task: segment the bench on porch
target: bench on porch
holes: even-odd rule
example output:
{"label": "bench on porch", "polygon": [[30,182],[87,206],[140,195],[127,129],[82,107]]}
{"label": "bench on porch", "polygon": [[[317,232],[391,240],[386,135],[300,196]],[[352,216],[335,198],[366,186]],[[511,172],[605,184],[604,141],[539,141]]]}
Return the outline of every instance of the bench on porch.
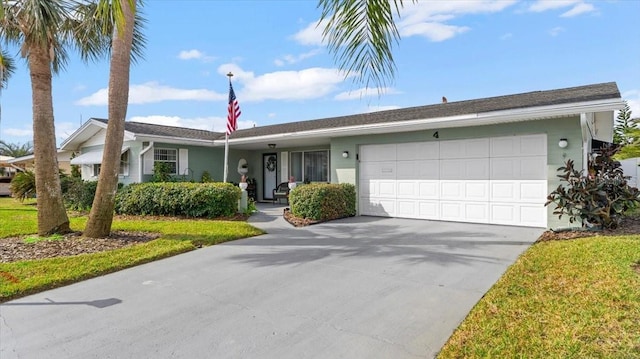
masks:
{"label": "bench on porch", "polygon": [[286,199],[288,205],[288,203],[289,187],[287,182],[282,182],[284,183],[281,183],[274,189],[272,195],[274,205],[277,200],[279,204],[280,203],[280,199]]}

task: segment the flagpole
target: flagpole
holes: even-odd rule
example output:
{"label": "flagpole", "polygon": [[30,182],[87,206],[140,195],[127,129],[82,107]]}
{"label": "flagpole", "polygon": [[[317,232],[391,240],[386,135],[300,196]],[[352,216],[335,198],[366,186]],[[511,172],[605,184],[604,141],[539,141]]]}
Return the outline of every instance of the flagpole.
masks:
{"label": "flagpole", "polygon": [[228,158],[229,146],[228,139],[229,141],[229,136],[227,133],[225,136],[225,146],[224,163],[223,182],[225,183],[227,182],[228,168]]}
{"label": "flagpole", "polygon": [[[225,145],[224,164],[223,179],[223,183],[227,183],[228,171],[228,162],[229,142],[229,131],[227,128],[225,138]],[[229,83],[231,87],[231,78],[233,75],[230,71],[227,75],[228,79],[229,77]]]}

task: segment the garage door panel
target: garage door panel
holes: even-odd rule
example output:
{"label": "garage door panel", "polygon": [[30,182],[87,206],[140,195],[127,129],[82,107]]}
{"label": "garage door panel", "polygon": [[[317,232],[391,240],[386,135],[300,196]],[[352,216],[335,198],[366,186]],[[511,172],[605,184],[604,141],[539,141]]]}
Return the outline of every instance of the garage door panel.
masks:
{"label": "garage door panel", "polygon": [[483,203],[477,202],[479,203],[464,203],[464,216],[465,220],[469,222],[480,223],[489,223],[489,203]]}
{"label": "garage door panel", "polygon": [[443,160],[440,161],[440,180],[489,180],[489,158],[486,159],[465,159]]}
{"label": "garage door panel", "polygon": [[496,224],[514,225],[517,224],[517,218],[519,218],[519,206],[512,203],[490,203],[490,222]]}
{"label": "garage door panel", "polygon": [[489,201],[490,193],[489,180],[485,181],[464,181],[464,196],[465,200],[472,201],[480,201],[485,202]]}
{"label": "garage door panel", "polygon": [[396,215],[400,217],[407,218],[418,218],[417,204],[416,201],[403,199],[397,201],[397,211]]}
{"label": "garage door panel", "polygon": [[418,198],[423,199],[435,199],[439,198],[440,186],[440,181],[418,181]]}
{"label": "garage door panel", "polygon": [[515,179],[526,180],[546,180],[547,176],[547,168],[546,164],[547,160],[546,156],[535,156],[531,157],[524,157],[519,160],[520,166],[520,171],[519,176]]}
{"label": "garage door panel", "polygon": [[464,218],[463,215],[464,214],[463,209],[463,202],[441,201],[440,204],[440,218],[444,220],[459,221]]}
{"label": "garage door panel", "polygon": [[359,196],[362,197],[373,197],[378,196],[379,191],[377,190],[376,186],[376,182],[372,180],[360,180],[359,183]]}
{"label": "garage door panel", "polygon": [[513,137],[500,137],[498,138],[492,138],[490,141],[490,156],[493,158],[497,157],[501,157],[518,156],[519,152],[520,141]]}
{"label": "garage door panel", "polygon": [[397,198],[414,198],[418,197],[419,192],[419,184],[415,181],[397,181]]}
{"label": "garage door panel", "polygon": [[547,181],[523,181],[519,183],[520,191],[520,201],[525,202],[542,203],[546,202],[547,186]]}
{"label": "garage door panel", "polygon": [[422,180],[440,180],[440,175],[439,160],[420,160],[416,162],[416,168],[418,175],[415,179]]}
{"label": "garage door panel", "polygon": [[547,178],[546,163],[546,156],[534,156],[530,157],[512,157],[490,158],[490,178],[494,180],[518,180],[545,179]]}
{"label": "garage door panel", "polygon": [[398,160],[418,160],[439,159],[439,143],[435,141],[432,142],[421,142],[409,143],[397,144],[396,155]]}
{"label": "garage door panel", "polygon": [[440,186],[440,198],[447,200],[464,200],[464,181],[441,181]]}
{"label": "garage door panel", "polygon": [[391,180],[382,180],[384,181],[379,181],[377,185],[379,189],[378,194],[380,197],[384,197],[395,198],[396,196],[396,182]]}
{"label": "garage door panel", "polygon": [[418,203],[418,218],[425,219],[440,219],[439,211],[440,201],[427,201],[419,200]]}
{"label": "garage door panel", "polygon": [[519,201],[520,196],[520,192],[519,183],[514,182],[504,180],[506,181],[490,181],[490,201],[503,202],[515,202]]}
{"label": "garage door panel", "polygon": [[396,179],[419,180],[424,180],[439,179],[439,160],[419,160],[407,161],[403,160],[396,163]]}
{"label": "garage door panel", "polygon": [[467,140],[453,140],[440,142],[440,158],[443,159],[479,158],[488,157],[489,153],[489,139],[469,139]]}
{"label": "garage door panel", "polygon": [[396,161],[396,151],[397,145],[393,144],[388,144],[386,145],[364,145],[360,147],[359,157],[361,162],[369,162],[392,161]]}
{"label": "garage door panel", "polygon": [[396,179],[396,162],[386,161],[384,162],[370,162],[362,163],[360,167],[360,179]]}
{"label": "garage door panel", "polygon": [[542,227],[546,226],[547,209],[543,204],[531,205],[524,204],[520,206],[520,215],[518,219],[518,224],[520,225],[527,226]]}
{"label": "garage door panel", "polygon": [[388,217],[389,216],[395,216],[395,199],[367,199],[363,198],[360,202],[361,214],[365,215],[382,216]]}

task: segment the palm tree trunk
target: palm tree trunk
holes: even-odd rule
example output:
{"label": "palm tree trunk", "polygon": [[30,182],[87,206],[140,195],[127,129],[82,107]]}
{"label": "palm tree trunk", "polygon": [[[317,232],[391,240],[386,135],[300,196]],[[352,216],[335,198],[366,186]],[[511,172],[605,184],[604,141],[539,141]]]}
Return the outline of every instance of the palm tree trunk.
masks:
{"label": "palm tree trunk", "polygon": [[38,227],[38,234],[42,236],[57,233],[66,233],[70,232],[69,222],[63,202],[57,158],[57,150],[55,140],[54,118],[52,98],[52,79],[51,64],[49,53],[40,47],[35,46],[30,49],[28,59],[32,88],[34,146]]}
{"label": "palm tree trunk", "polygon": [[112,43],[109,84],[108,105],[108,124],[101,169],[97,188],[92,207],[84,233],[84,237],[97,238],[105,237],[110,235],[118,180],[118,174],[124,134],[124,130],[128,101],[131,53],[133,38],[135,2],[122,1],[121,4],[125,22],[123,26],[116,26],[115,34]]}

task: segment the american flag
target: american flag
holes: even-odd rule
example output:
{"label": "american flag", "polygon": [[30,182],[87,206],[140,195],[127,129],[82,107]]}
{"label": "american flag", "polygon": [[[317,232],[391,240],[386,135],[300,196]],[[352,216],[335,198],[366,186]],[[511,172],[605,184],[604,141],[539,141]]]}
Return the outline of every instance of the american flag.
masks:
{"label": "american flag", "polygon": [[228,107],[227,130],[226,132],[228,136],[233,132],[237,130],[237,120],[241,114],[241,111],[232,86],[230,81],[229,98]]}

